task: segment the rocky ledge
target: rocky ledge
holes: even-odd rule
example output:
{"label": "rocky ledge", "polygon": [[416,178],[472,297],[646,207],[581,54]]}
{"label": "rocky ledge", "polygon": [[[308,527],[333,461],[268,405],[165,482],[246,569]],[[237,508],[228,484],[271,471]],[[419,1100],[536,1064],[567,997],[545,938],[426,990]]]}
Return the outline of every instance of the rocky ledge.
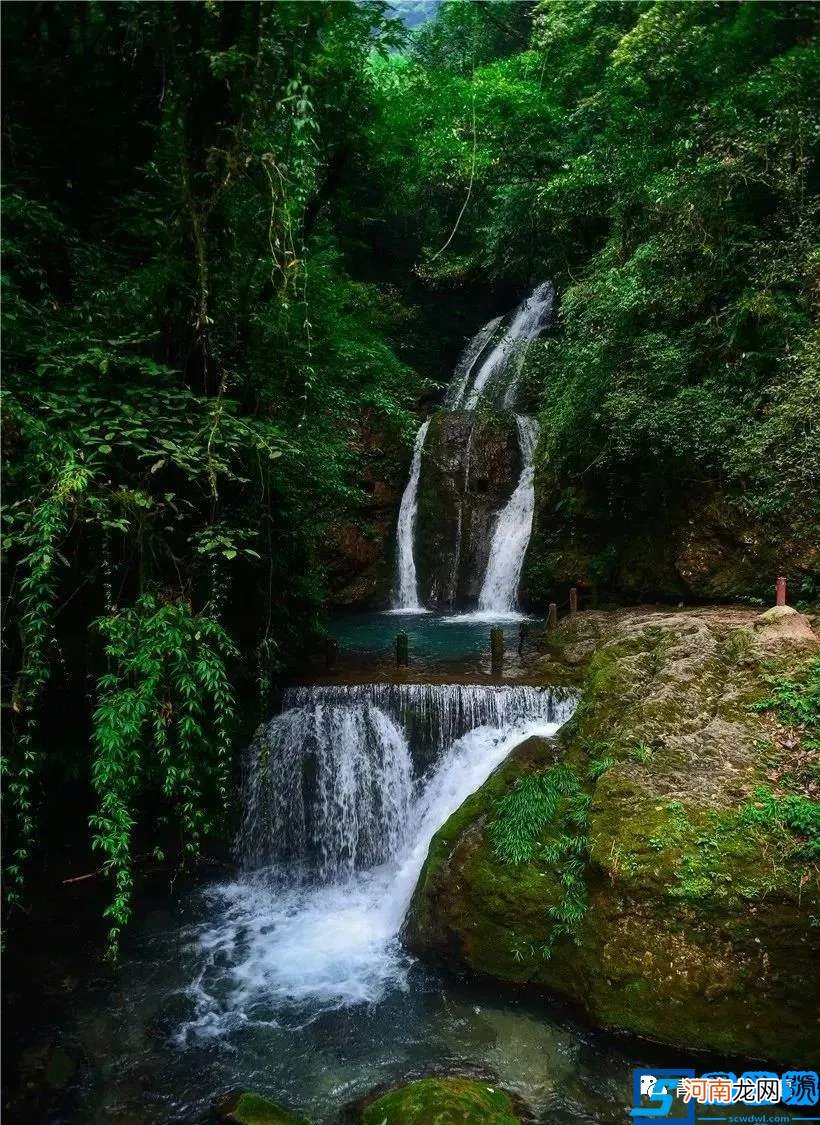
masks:
{"label": "rocky ledge", "polygon": [[820,678],[819,643],[807,619],[798,614],[705,608],[687,612],[638,610],[581,614],[542,638],[537,662],[546,680],[567,669],[583,677],[581,704],[555,740],[529,739],[442,827],[431,846],[408,917],[406,939],[414,951],[521,986],[562,996],[582,1007],[593,1022],[670,1043],[789,1062],[809,1061],[817,1042],[820,1005],[820,819],[816,703]]}

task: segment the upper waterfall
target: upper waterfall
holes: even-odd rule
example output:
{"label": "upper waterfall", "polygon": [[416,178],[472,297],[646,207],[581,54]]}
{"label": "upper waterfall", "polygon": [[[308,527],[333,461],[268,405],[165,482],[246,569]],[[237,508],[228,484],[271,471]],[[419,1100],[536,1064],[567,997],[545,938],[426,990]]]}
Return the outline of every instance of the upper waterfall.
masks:
{"label": "upper waterfall", "polygon": [[447,408],[474,410],[483,396],[492,395],[497,405],[510,408],[514,407],[520,376],[528,346],[551,323],[554,301],[554,288],[550,282],[543,282],[517,307],[508,326],[497,339],[488,354],[486,348],[499,326],[499,319],[486,324],[469,344],[457,368],[446,398]]}
{"label": "upper waterfall", "polygon": [[520,415],[516,417],[523,467],[518,483],[508,503],[499,515],[494,532],[487,570],[479,597],[479,612],[496,615],[515,611],[519,580],[532,529],[534,506],[534,455],[540,427],[534,418]]}
{"label": "upper waterfall", "polygon": [[[460,605],[473,604],[478,594],[479,613],[510,614],[515,608],[518,583],[532,528],[534,504],[534,449],[539,430],[534,419],[516,417],[521,464],[512,443],[511,414],[519,397],[519,383],[529,345],[551,324],[555,292],[551,282],[541,282],[507,318],[497,317],[486,323],[468,343],[457,364],[445,396],[445,413],[438,414],[422,461],[430,420],[425,421],[417,433],[409,477],[401,500],[396,533],[396,568],[392,612],[425,613],[424,603],[452,611]],[[472,488],[470,470],[475,432],[480,432],[487,452],[494,450]],[[417,569],[416,532],[421,489],[421,541],[426,545]],[[501,410],[496,420],[475,412],[485,400]],[[482,445],[476,440],[476,458],[482,460]]]}
{"label": "upper waterfall", "polygon": [[423,447],[429,424],[429,418],[420,427],[415,440],[410,475],[402,497],[397,525],[396,548],[397,552],[396,573],[396,586],[392,609],[405,612],[419,612],[423,610],[418,597],[416,568],[414,554],[414,538],[418,499],[418,488]]}

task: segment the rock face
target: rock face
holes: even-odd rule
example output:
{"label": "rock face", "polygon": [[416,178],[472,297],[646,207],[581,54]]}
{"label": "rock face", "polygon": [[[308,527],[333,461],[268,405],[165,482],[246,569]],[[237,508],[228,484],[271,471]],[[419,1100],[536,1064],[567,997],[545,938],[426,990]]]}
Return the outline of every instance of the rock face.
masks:
{"label": "rock face", "polygon": [[693,496],[690,503],[664,513],[654,506],[642,519],[634,513],[603,512],[582,492],[567,495],[551,477],[546,466],[536,476],[536,508],[532,540],[522,576],[521,594],[525,604],[544,605],[556,598],[556,592],[573,585],[604,590],[623,598],[693,597],[705,600],[771,595],[776,575],[785,574],[791,591],[820,580],[820,556],[816,544],[749,519],[717,492],[707,497]]}
{"label": "rock face", "polygon": [[373,1101],[367,1098],[354,1119],[364,1125],[519,1125],[521,1119],[510,1096],[488,1083],[465,1077],[428,1077],[411,1082],[379,1095]]}
{"label": "rock face", "polygon": [[543,639],[540,665],[545,675],[587,659],[581,704],[556,741],[527,741],[435,836],[413,900],[405,934],[412,950],[574,1001],[597,1023],[671,1043],[791,1062],[808,1061],[817,1043],[820,1006],[820,891],[816,864],[820,853],[820,808],[810,798],[819,755],[800,747],[799,732],[784,732],[774,717],[751,709],[770,690],[764,678],[780,672],[804,675],[819,646],[804,617],[797,639],[792,616],[759,622],[752,611],[707,610],[684,613],[633,611],[582,614]]}
{"label": "rock face", "polygon": [[396,435],[364,425],[356,440],[357,461],[362,467],[357,483],[364,497],[355,517],[337,521],[332,527],[324,554],[327,562],[331,604],[339,607],[360,608],[381,608],[389,603],[392,580],[393,546],[396,518],[408,462],[408,452]]}
{"label": "rock face", "polygon": [[422,459],[416,532],[416,563],[420,596],[431,608],[450,609],[470,605],[477,600],[487,563],[496,513],[503,508],[514,490],[522,467],[514,415],[510,412],[489,413],[441,412],[432,417]]}

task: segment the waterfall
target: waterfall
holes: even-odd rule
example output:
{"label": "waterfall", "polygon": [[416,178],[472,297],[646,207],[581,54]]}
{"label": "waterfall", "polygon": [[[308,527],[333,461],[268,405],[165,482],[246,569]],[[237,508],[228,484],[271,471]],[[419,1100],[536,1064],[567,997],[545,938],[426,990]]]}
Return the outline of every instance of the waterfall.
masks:
{"label": "waterfall", "polygon": [[529,417],[516,415],[523,466],[518,483],[506,506],[499,515],[493,536],[487,569],[479,597],[479,612],[491,615],[512,613],[515,609],[517,590],[524,559],[531,534],[534,508],[534,454],[539,432],[538,421]]}
{"label": "waterfall", "polygon": [[[210,919],[190,935],[201,953],[201,967],[187,991],[195,1015],[178,1032],[178,1039],[217,1036],[232,1028],[251,1026],[277,1004],[282,1019],[289,1011],[299,1026],[330,1008],[377,1001],[389,987],[404,988],[408,963],[398,935],[433,834],[519,743],[531,735],[552,736],[571,713],[573,701],[557,699],[549,690],[526,687],[366,684],[293,689],[285,694],[283,712],[262,729],[248,753],[245,772],[245,819],[241,841],[246,870],[241,879],[212,889]],[[417,760],[417,750],[426,740],[428,750]]]}
{"label": "waterfall", "polygon": [[425,612],[418,599],[416,571],[414,553],[414,539],[417,510],[419,481],[423,446],[430,422],[428,418],[421,426],[415,439],[410,475],[401,500],[397,528],[397,576],[395,597],[393,603],[393,610],[400,612]]}
{"label": "waterfall", "polygon": [[499,316],[489,321],[469,342],[457,364],[445,397],[445,408],[452,410],[458,409],[475,366],[500,324],[503,318]]}
{"label": "waterfall", "polygon": [[286,709],[261,732],[251,747],[245,773],[241,850],[244,867],[251,868],[286,860],[311,870],[324,883],[385,861],[396,852],[406,825],[412,786],[412,767],[406,737],[394,722],[365,693],[355,692],[338,697],[313,691],[304,698],[286,701]]}
{"label": "waterfall", "polygon": [[[541,333],[551,320],[554,301],[554,290],[551,283],[543,282],[517,308],[508,327],[479,366],[470,384],[469,379],[474,362],[463,379],[459,379],[453,392],[451,408],[474,410],[484,394],[491,390],[495,392],[500,405],[511,408],[514,404],[520,376],[528,345]],[[498,394],[503,387],[503,394]]]}
{"label": "waterfall", "polygon": [[[361,685],[339,684],[288,689],[283,698],[284,714],[269,725],[268,732],[277,731],[279,723],[290,714],[300,713],[305,724],[303,739],[312,746],[315,720],[307,718],[318,709],[321,714],[335,708],[349,713],[359,708],[370,707],[379,710],[411,740],[416,758],[433,756],[476,727],[508,728],[530,721],[556,722],[565,711],[565,703],[556,699],[551,691],[530,686],[497,686],[470,684],[418,684],[374,683]],[[328,734],[337,734],[326,727]]]}
{"label": "waterfall", "polygon": [[[445,396],[445,410],[473,412],[485,397],[501,407],[512,409],[515,405],[521,373],[529,344],[551,323],[555,290],[550,282],[543,282],[516,308],[506,328],[502,329],[503,318],[497,317],[485,324],[468,344],[458,362]],[[510,613],[515,605],[517,583],[530,535],[534,502],[532,456],[525,447],[530,427],[537,438],[536,422],[518,418],[519,440],[524,458],[524,469],[510,502],[499,518],[479,603],[479,611],[485,613]],[[430,420],[421,426],[416,438],[410,476],[402,496],[397,527],[397,561],[395,589],[391,613],[426,612],[419,600],[414,545],[422,449]],[[469,445],[464,490],[458,500],[454,564],[448,590],[449,608],[454,609],[462,547],[464,497],[467,491],[469,468]],[[503,559],[495,559],[496,546],[504,550]],[[514,585],[509,589],[510,574]]]}

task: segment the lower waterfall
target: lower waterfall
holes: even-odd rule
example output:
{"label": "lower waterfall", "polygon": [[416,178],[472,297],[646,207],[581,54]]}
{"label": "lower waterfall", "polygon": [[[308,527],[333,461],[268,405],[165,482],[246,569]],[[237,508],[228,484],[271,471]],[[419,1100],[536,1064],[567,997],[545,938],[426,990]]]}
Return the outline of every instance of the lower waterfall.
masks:
{"label": "lower waterfall", "polygon": [[212,920],[193,935],[201,954],[201,970],[187,991],[196,1013],[178,1032],[179,1039],[220,1034],[233,1027],[251,1024],[276,1002],[298,1019],[313,1020],[325,1010],[378,1000],[388,987],[401,988],[410,962],[399,941],[400,929],[433,834],[519,743],[531,735],[552,736],[571,713],[574,701],[557,699],[549,690],[524,687],[368,684],[294,689],[286,693],[283,712],[262,728],[247,754],[244,794],[245,814],[240,843],[245,874],[214,889]]}

